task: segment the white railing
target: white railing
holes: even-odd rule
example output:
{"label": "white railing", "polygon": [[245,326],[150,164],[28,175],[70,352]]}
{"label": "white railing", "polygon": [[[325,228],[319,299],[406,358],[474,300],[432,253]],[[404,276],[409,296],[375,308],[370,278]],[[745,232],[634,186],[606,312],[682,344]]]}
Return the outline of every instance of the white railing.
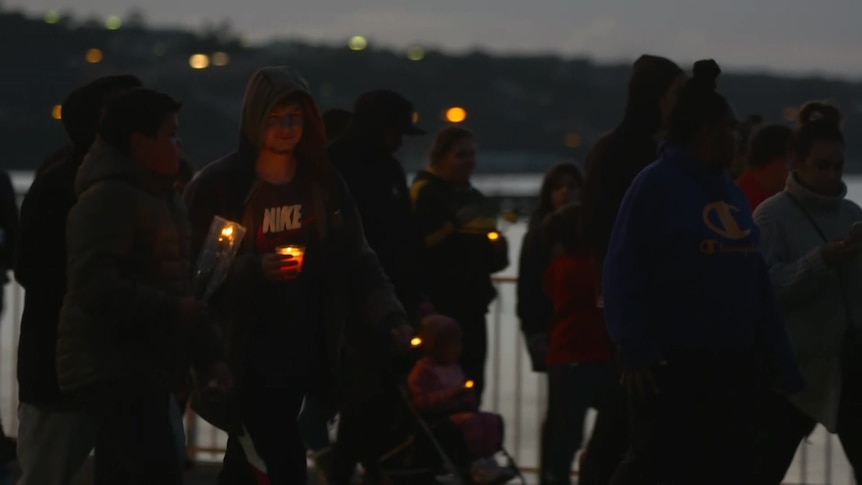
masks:
{"label": "white railing", "polygon": [[[532,373],[515,314],[515,286],[513,277],[498,277],[496,281],[500,296],[492,306],[489,322],[489,351],[485,408],[503,415],[507,426],[506,447],[525,471],[535,471],[539,462],[539,433],[546,402],[546,385],[544,376]],[[852,471],[836,438],[820,427],[800,448],[785,481],[792,484],[831,485],[853,484]],[[9,436],[15,436],[17,427],[17,380],[15,374],[20,317],[23,307],[23,290],[15,283],[6,287],[5,313],[0,331],[0,414],[4,428]],[[187,418],[190,434],[189,448],[199,460],[220,460],[226,443],[226,435],[191,414]],[[593,417],[592,412],[587,426],[591,428]]]}
{"label": "white railing", "polygon": [[[508,271],[494,279],[500,294],[492,305],[489,321],[489,347],[484,408],[503,415],[506,423],[506,447],[525,471],[536,471],[539,463],[539,434],[546,404],[546,384],[544,376],[532,372],[520,331],[515,309],[516,294],[514,273]],[[789,484],[824,485],[854,485],[852,470],[836,437],[827,433],[824,428],[819,427],[800,448],[784,481]],[[17,346],[23,302],[23,289],[13,282],[5,287],[5,307],[0,326],[0,418],[7,435],[15,437],[17,430]],[[220,460],[226,444],[226,435],[190,413],[186,421],[189,433],[189,447],[199,460]],[[510,242],[511,254],[518,255],[524,224],[514,224],[504,228],[504,232]],[[29,173],[18,172],[11,175],[20,199],[26,190],[32,177]],[[858,200],[862,200],[862,179],[852,185],[857,188]],[[594,414],[590,412],[587,431],[591,430]],[[527,184],[535,185],[536,180],[530,179]]]}

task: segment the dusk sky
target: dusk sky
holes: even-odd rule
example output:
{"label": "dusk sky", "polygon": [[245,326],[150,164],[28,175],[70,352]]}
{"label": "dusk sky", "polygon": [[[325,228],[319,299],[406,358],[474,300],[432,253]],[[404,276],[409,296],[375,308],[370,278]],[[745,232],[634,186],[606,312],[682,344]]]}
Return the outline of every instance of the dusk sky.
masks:
{"label": "dusk sky", "polygon": [[197,27],[208,21],[230,20],[235,30],[256,42],[276,37],[293,37],[330,43],[343,42],[352,35],[365,35],[373,45],[405,49],[414,44],[456,52],[479,46],[493,52],[553,52],[568,55],[588,55],[600,60],[629,60],[644,52],[662,54],[686,64],[697,58],[713,57],[726,67],[794,73],[822,73],[862,79],[862,28],[862,0],[569,0],[146,0],[0,0],[6,6],[41,14],[48,9],[67,10],[78,16],[122,15],[137,6],[151,24]]}

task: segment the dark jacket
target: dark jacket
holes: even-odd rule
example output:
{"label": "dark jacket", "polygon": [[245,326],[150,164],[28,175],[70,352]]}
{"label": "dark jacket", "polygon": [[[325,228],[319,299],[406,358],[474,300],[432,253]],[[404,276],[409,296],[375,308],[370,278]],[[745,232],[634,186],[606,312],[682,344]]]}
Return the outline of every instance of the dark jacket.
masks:
{"label": "dark jacket", "polygon": [[[486,198],[473,187],[459,190],[430,172],[420,171],[411,189],[414,211],[424,243],[424,250],[422,254],[423,272],[423,287],[431,302],[440,313],[456,316],[463,315],[484,315],[490,302],[497,296],[490,275],[508,267],[508,249],[505,239],[501,236],[492,242],[487,234],[497,231],[496,220],[490,212]],[[457,213],[467,207],[476,207],[479,211],[478,217],[462,221]]]}
{"label": "dark jacket", "polygon": [[[308,390],[331,402],[334,389],[326,384],[334,382],[331,373],[339,367],[343,346],[355,336],[374,333],[381,337],[388,336],[389,329],[408,321],[376,256],[366,242],[358,211],[344,183],[325,158],[323,127],[318,115],[305,119],[303,138],[307,152],[300,154],[301,170],[311,175],[319,249],[322,296],[321,306],[327,368],[318,370],[312,382],[319,385]],[[287,68],[264,68],[253,76],[246,91],[241,124],[239,150],[232,154],[205,167],[189,185],[185,193],[192,225],[192,254],[200,252],[214,216],[238,222],[248,228],[252,224],[244,219],[246,201],[256,179],[254,168],[265,119],[277,102],[290,94],[310,96],[304,81]],[[249,308],[235,304],[248,298],[246,290],[264,282],[259,259],[252,250],[248,233],[228,277],[213,303],[229,345],[228,358],[235,380],[233,391],[226,399],[207,401],[198,395],[193,398],[193,406],[199,414],[213,424],[231,433],[242,433],[238,396],[242,389],[247,354]]]}
{"label": "dark jacket", "polygon": [[61,391],[76,391],[106,383],[121,382],[156,391],[172,391],[181,383],[188,365],[188,347],[201,351],[194,354],[201,368],[217,358],[215,347],[203,348],[202,339],[192,334],[192,326],[180,320],[179,299],[189,293],[189,226],[184,206],[173,188],[174,177],[156,175],[146,171],[128,157],[97,141],[79,169],[75,184],[78,200],[70,212],[67,223],[68,288],[60,315],[57,343],[57,374]]}
{"label": "dark jacket", "polygon": [[[0,284],[4,285],[9,281],[7,271],[11,270],[13,266],[13,259],[19,223],[19,217],[16,199],[16,194],[9,175],[7,171],[0,171]],[[2,309],[2,295],[0,295],[0,309]]]}
{"label": "dark jacket", "polygon": [[45,406],[59,404],[60,396],[57,380],[56,359],[57,329],[60,311],[66,290],[66,221],[69,211],[75,202],[74,181],[82,156],[72,156],[54,164],[36,176],[22,203],[20,226],[14,268],[16,280],[25,288],[25,299],[18,346],[17,372],[20,402]]}
{"label": "dark jacket", "polygon": [[[552,249],[546,237],[544,226],[541,220],[532,225],[523,238],[519,260],[519,267],[517,287],[517,314],[521,323],[521,329],[528,344],[528,348],[532,348],[531,343],[537,343],[537,339],[544,341],[548,339],[552,320],[553,308],[552,302],[544,290],[544,283],[545,273],[550,264]],[[545,356],[531,352],[530,356],[533,370],[537,372],[544,371],[546,367]]]}
{"label": "dark jacket", "polygon": [[76,199],[74,185],[78,168],[94,140],[102,99],[106,91],[136,84],[136,79],[129,76],[113,76],[98,79],[73,91],[63,102],[63,125],[70,142],[48,157],[41,165],[22,203],[14,266],[15,277],[26,291],[18,347],[17,375],[20,401],[45,406],[59,405],[61,400],[57,382],[56,361],[57,328],[60,311],[66,290],[66,218]]}
{"label": "dark jacket", "polygon": [[676,351],[711,352],[759,350],[767,354],[767,363],[775,365],[784,385],[798,386],[801,381],[769,278],[769,270],[760,252],[760,232],[754,222],[744,196],[727,174],[707,171],[685,148],[675,143],[667,142],[662,146],[660,159],[639,174],[625,197],[613,233],[604,270],[604,286],[606,327],[619,348],[625,370],[636,370],[651,367]]}
{"label": "dark jacket", "polygon": [[410,317],[417,316],[419,305],[419,272],[418,263],[421,241],[412,210],[406,175],[399,161],[383,150],[377,149],[367,142],[348,136],[333,143],[328,150],[329,157],[347,184],[362,218],[366,239],[379,258],[381,266],[392,281],[399,299]]}
{"label": "dark jacket", "polygon": [[585,236],[597,263],[597,271],[601,270],[615,220],[625,193],[638,173],[657,159],[658,143],[656,138],[662,127],[662,115],[660,109],[660,101],[676,78],[684,73],[681,69],[666,59],[653,56],[642,56],[634,65],[628,89],[628,98],[624,119],[618,127],[598,140],[587,155],[584,194],[584,214],[583,227]]}

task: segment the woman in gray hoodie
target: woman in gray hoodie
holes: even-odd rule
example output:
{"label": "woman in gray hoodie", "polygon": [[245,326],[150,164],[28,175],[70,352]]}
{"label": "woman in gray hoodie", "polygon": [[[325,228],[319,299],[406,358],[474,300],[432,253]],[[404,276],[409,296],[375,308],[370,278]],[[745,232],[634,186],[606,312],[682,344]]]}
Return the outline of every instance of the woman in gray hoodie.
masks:
{"label": "woman in gray hoodie", "polygon": [[862,390],[862,347],[859,340],[862,329],[862,299],[857,297],[862,290],[862,231],[862,208],[846,199],[847,188],[842,180],[845,146],[840,111],[827,104],[812,101],[801,108],[799,124],[790,142],[790,156],[794,167],[784,191],[764,202],[753,215],[761,229],[763,250],[792,345],[807,385],[804,391],[793,396],[769,395],[765,403],[761,475],[760,484],[780,484],[800,443],[819,423],[838,435],[858,481],[862,481]]}

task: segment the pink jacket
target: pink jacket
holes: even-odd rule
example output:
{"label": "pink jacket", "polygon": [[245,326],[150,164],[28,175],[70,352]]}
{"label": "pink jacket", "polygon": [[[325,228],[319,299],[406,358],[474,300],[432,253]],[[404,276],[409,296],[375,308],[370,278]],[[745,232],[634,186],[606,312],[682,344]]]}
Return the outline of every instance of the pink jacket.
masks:
{"label": "pink jacket", "polygon": [[408,378],[408,385],[412,399],[414,405],[421,414],[430,416],[445,415],[462,412],[472,412],[477,410],[477,400],[474,391],[463,389],[466,378],[460,365],[437,366],[427,356],[418,361],[412,370]]}
{"label": "pink jacket", "polygon": [[501,417],[491,413],[479,412],[475,393],[471,390],[464,389],[465,377],[460,365],[437,366],[426,356],[415,365],[408,378],[408,384],[414,406],[421,414],[431,417],[446,417],[460,432],[470,453],[475,457],[491,456],[502,447],[503,433],[503,423]]}

